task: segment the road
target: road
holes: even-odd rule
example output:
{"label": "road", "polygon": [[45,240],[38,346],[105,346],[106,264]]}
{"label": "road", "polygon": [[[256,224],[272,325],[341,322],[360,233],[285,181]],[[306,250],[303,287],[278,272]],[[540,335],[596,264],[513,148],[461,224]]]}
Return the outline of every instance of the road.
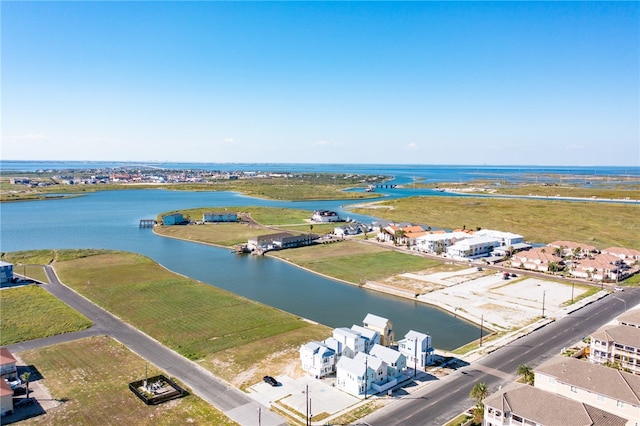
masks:
{"label": "road", "polygon": [[404,398],[400,398],[361,420],[372,426],[424,426],[429,425],[440,426],[463,412],[474,404],[468,395],[475,382],[485,382],[491,393],[514,380],[517,367],[522,364],[526,364],[534,368],[559,353],[563,348],[571,345],[587,336],[625,311],[627,307],[631,307],[640,303],[640,287],[607,296],[497,350],[472,364],[460,369],[441,380],[432,383]]}
{"label": "road", "polygon": [[258,413],[260,408],[260,423],[264,426],[286,426],[285,420],[237,389],[227,384],[202,367],[166,347],[149,336],[130,326],[61,283],[52,267],[48,266],[44,268],[50,283],[41,286],[74,309],[78,311],[94,322],[94,326],[88,330],[72,334],[73,336],[55,336],[12,346],[10,350],[19,351],[48,344],[53,344],[79,337],[94,335],[108,335],[126,346],[131,350],[180,381],[192,392],[211,404],[237,423],[252,426],[258,424]]}

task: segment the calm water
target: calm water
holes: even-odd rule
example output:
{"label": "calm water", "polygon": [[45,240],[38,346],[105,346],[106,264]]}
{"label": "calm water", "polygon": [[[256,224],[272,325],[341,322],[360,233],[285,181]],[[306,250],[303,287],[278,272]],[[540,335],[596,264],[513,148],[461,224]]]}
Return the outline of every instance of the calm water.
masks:
{"label": "calm water", "polygon": [[[226,192],[184,192],[160,190],[134,190],[128,191],[104,191],[72,199],[0,204],[0,250],[4,252],[35,249],[68,248],[104,248],[138,252],[151,258],[172,270],[249,298],[333,327],[360,324],[365,315],[370,312],[390,318],[394,323],[398,337],[410,329],[431,333],[435,346],[444,349],[452,349],[479,337],[479,328],[455,318],[439,310],[410,301],[365,290],[311,274],[287,264],[268,257],[242,256],[231,254],[228,250],[156,236],[151,230],[138,228],[139,218],[151,218],[164,211],[203,207],[260,205],[269,206],[289,206],[311,210],[339,207],[341,202],[316,202],[294,203],[264,201]],[[372,220],[366,217],[358,217],[363,220]]]}

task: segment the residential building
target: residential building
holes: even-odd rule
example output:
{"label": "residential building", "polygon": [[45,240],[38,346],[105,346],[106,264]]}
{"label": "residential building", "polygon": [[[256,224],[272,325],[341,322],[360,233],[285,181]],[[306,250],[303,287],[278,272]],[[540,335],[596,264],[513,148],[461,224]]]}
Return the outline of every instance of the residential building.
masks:
{"label": "residential building", "polygon": [[629,266],[635,263],[640,261],[640,250],[629,249],[620,247],[611,247],[601,251],[604,254],[608,254],[616,256]]}
{"label": "residential building", "polygon": [[384,346],[390,346],[394,343],[395,339],[395,335],[393,329],[393,325],[391,321],[385,318],[370,313],[366,315],[363,321],[363,326],[368,329],[378,332],[380,339],[380,344]]}
{"label": "residential building", "polygon": [[315,222],[322,223],[338,222],[343,221],[337,213],[333,211],[323,210],[314,211],[311,220]]}
{"label": "residential building", "polygon": [[496,230],[482,229],[477,231],[472,234],[476,237],[482,236],[494,238],[500,242],[499,246],[505,247],[514,246],[519,244],[524,243],[524,237],[521,235],[509,232],[498,231]]}
{"label": "residential building", "polygon": [[547,245],[555,250],[556,248],[559,255],[569,257],[574,256],[580,258],[589,256],[598,252],[597,247],[590,245],[576,242],[568,241],[555,241]]}
{"label": "residential building", "polygon": [[[339,360],[336,366],[336,378],[335,387],[355,396],[365,396],[368,394],[381,392],[386,389],[385,385],[388,384],[387,377],[387,369],[385,363],[380,359],[364,353],[359,353],[353,359],[344,357]],[[398,382],[392,381],[393,385],[388,386],[393,386]]]}
{"label": "residential building", "polygon": [[589,349],[589,361],[598,364],[618,364],[621,368],[626,369],[635,374],[640,375],[640,328],[624,325],[612,325],[601,328],[592,334]]}
{"label": "residential building", "polygon": [[337,353],[338,358],[343,357],[354,358],[358,352],[365,352],[365,340],[359,332],[343,327],[333,329],[333,338],[340,343],[339,351]]}
{"label": "residential building", "polygon": [[623,262],[619,258],[610,254],[598,254],[591,258],[584,258],[573,261],[571,261],[569,268],[569,272],[572,276],[580,278],[589,279],[596,281],[617,281],[620,277],[620,268],[617,264]]}
{"label": "residential building", "polygon": [[203,213],[202,222],[213,222],[215,223],[220,222],[238,222],[238,217],[237,213],[233,212],[226,212],[207,212]]}
{"label": "residential building", "polygon": [[305,246],[313,244],[319,237],[314,234],[305,234],[295,235],[283,232],[284,233],[278,233],[258,236],[248,239],[247,248],[250,250],[277,250]]}
{"label": "residential building", "polygon": [[458,241],[446,249],[447,256],[454,258],[475,258],[487,256],[492,252],[494,248],[500,246],[500,242],[497,238],[489,236],[483,236],[479,237],[474,237]]}
{"label": "residential building", "polygon": [[546,362],[535,370],[535,388],[561,395],[576,401],[584,403],[626,419],[628,426],[635,426],[639,424],[640,414],[640,376],[573,358],[557,356]]}
{"label": "residential building", "polygon": [[11,353],[8,349],[3,347],[4,348],[0,348],[0,378],[5,379],[13,379],[17,378],[17,367],[16,365],[17,361],[15,357]]}
{"label": "residential building", "polygon": [[483,425],[488,426],[519,426],[528,425],[535,426],[539,425],[553,426],[557,425],[570,426],[627,426],[627,419],[614,415],[596,407],[550,392],[545,391],[529,385],[515,382],[508,385],[484,399],[484,414]]}
{"label": "residential building", "polygon": [[462,232],[431,232],[416,238],[415,248],[419,251],[428,253],[441,254],[446,252],[446,249],[454,244],[458,241],[464,240],[470,238],[469,234]]}
{"label": "residential building", "polygon": [[14,265],[10,263],[4,261],[0,261],[0,284],[3,284],[12,282],[14,277],[13,269]]}
{"label": "residential building", "polygon": [[403,354],[406,358],[407,367],[419,369],[424,369],[427,365],[431,365],[434,361],[433,356],[434,350],[432,346],[432,339],[430,335],[411,330],[404,336],[406,337],[398,342],[398,351]]}
{"label": "residential building", "polygon": [[640,328],[640,309],[633,309],[624,313],[617,318],[618,324],[633,327]]}
{"label": "residential building", "polygon": [[402,372],[407,368],[406,356],[398,351],[378,344],[374,345],[369,354],[380,359],[385,363],[387,370],[387,375],[388,379],[400,379],[404,377]]}
{"label": "residential building", "polygon": [[171,213],[173,214],[169,214],[162,216],[162,224],[165,226],[169,226],[182,224],[186,222],[186,221],[182,213]]}
{"label": "residential building", "polygon": [[551,264],[559,265],[563,265],[562,258],[554,254],[549,247],[540,247],[516,253],[511,257],[511,266],[526,269],[545,272],[549,271]]}
{"label": "residential building", "polygon": [[302,369],[315,378],[321,378],[327,376],[335,371],[336,357],[336,352],[332,349],[320,342],[310,342],[300,347],[300,357],[302,365]]}
{"label": "residential building", "polygon": [[378,332],[358,325],[352,325],[351,330],[356,332],[360,334],[361,338],[364,339],[365,345],[364,352],[369,353],[374,346],[375,345],[380,343],[380,336]]}
{"label": "residential building", "polygon": [[13,413],[13,391],[10,387],[5,380],[0,380],[0,416],[9,415]]}

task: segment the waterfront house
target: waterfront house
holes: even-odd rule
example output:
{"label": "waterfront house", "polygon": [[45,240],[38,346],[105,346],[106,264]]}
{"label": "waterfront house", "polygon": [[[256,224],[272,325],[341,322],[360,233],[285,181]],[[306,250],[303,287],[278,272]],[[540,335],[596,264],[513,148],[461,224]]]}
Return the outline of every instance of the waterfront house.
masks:
{"label": "waterfront house", "polygon": [[338,222],[343,221],[337,213],[333,211],[323,210],[314,211],[314,212],[311,218],[312,222],[325,223]]}
{"label": "waterfront house", "polygon": [[427,365],[431,365],[434,361],[434,349],[432,345],[432,339],[430,335],[411,330],[404,336],[406,337],[398,342],[398,351],[406,357],[407,367],[419,369],[424,369]]}
{"label": "waterfront house", "polygon": [[13,269],[14,265],[10,263],[4,261],[0,261],[0,284],[11,283],[13,280],[14,276]]}
{"label": "waterfront house", "polygon": [[474,237],[458,241],[446,249],[447,256],[453,258],[465,258],[469,259],[487,256],[492,252],[494,248],[500,246],[500,242],[496,237],[488,236],[481,236],[479,237]]}
{"label": "waterfront house", "polygon": [[385,318],[372,314],[367,314],[363,321],[363,327],[378,332],[380,339],[380,344],[384,346],[390,346],[394,343],[395,339],[395,335],[393,329],[393,325],[391,321]]}
{"label": "waterfront house", "polygon": [[238,217],[237,213],[233,212],[207,212],[203,214],[202,222],[211,222],[215,223],[222,222],[238,222]]}
{"label": "waterfront house", "polygon": [[333,329],[333,339],[340,343],[337,353],[338,358],[343,357],[354,358],[356,354],[365,351],[366,342],[359,332],[343,327]]}
{"label": "waterfront house", "polygon": [[305,246],[313,244],[320,236],[313,234],[305,234],[295,235],[283,232],[279,233],[258,236],[248,239],[247,248],[252,251],[257,250],[267,251],[268,250],[277,250]]}
{"label": "waterfront house", "polygon": [[315,378],[321,378],[327,376],[335,371],[336,357],[336,352],[321,342],[310,342],[304,345],[301,345],[299,352],[303,370]]}
{"label": "waterfront house", "polygon": [[17,360],[7,348],[3,347],[4,348],[0,348],[0,379],[17,379],[17,365],[16,367]]}
{"label": "waterfront house", "polygon": [[185,223],[186,221],[182,213],[173,213],[162,216],[162,224],[165,226],[179,225]]}
{"label": "waterfront house", "polygon": [[556,356],[543,364],[536,369],[534,381],[536,388],[564,396],[578,402],[584,403],[626,419],[628,426],[635,426],[640,418],[640,376],[613,368],[603,366],[580,360],[576,358]]}
{"label": "waterfront house", "polygon": [[428,253],[441,254],[445,252],[447,248],[461,240],[468,239],[470,235],[463,232],[441,232],[435,231],[417,237],[416,239],[415,246],[416,250]]}
{"label": "waterfront house", "polygon": [[369,354],[373,346],[380,343],[380,336],[378,332],[358,325],[352,325],[351,330],[356,332],[360,334],[361,338],[365,341],[365,347],[364,351]]}
{"label": "waterfront house", "polygon": [[580,402],[552,392],[547,392],[526,384],[514,382],[506,386],[484,399],[484,412],[483,425],[488,426],[557,425],[586,426],[626,426],[628,422],[624,418],[614,415],[586,403]]}

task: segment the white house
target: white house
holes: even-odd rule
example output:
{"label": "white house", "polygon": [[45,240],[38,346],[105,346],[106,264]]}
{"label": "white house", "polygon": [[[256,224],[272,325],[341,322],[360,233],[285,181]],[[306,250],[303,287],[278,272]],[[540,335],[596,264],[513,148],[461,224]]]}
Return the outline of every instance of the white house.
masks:
{"label": "white house", "polygon": [[380,336],[378,332],[358,325],[353,325],[350,330],[360,333],[361,337],[365,340],[365,347],[364,352],[369,353],[374,346],[375,345],[380,343]]}
{"label": "white house", "polygon": [[468,233],[462,232],[447,232],[445,233],[435,232],[423,235],[416,238],[415,245],[415,249],[422,252],[440,254],[445,253],[447,248],[459,241],[467,239],[471,237]]}
{"label": "white house", "polygon": [[454,244],[446,249],[447,256],[454,258],[475,258],[487,256],[493,251],[493,249],[500,246],[500,242],[497,238],[488,236],[480,236],[458,241]]}
{"label": "white house", "polygon": [[356,354],[365,351],[365,340],[359,332],[347,328],[341,327],[333,330],[333,338],[340,343],[339,353],[337,351],[337,357],[343,357],[354,358]]}
{"label": "white house", "polygon": [[312,376],[319,378],[327,376],[335,371],[336,357],[336,352],[332,349],[320,342],[311,342],[300,346],[300,357],[302,365],[302,369]]}
{"label": "white house", "polygon": [[489,237],[493,238],[499,241],[499,246],[504,246],[508,247],[518,245],[516,244],[524,243],[524,237],[521,235],[509,232],[498,231],[496,230],[482,229],[474,232],[474,237],[481,237],[479,236]]}
{"label": "white house", "polygon": [[365,396],[371,393],[377,393],[386,388],[384,386],[387,382],[387,369],[385,363],[380,359],[361,352],[357,354],[355,358],[351,359],[343,356],[338,362],[336,366],[336,378],[335,387],[355,396]]}
{"label": "white house", "polygon": [[406,358],[407,367],[424,369],[428,365],[434,364],[433,355],[434,350],[432,346],[432,339],[430,335],[411,330],[404,336],[406,337],[398,342],[398,351],[403,354]]}
{"label": "white house", "polygon": [[312,214],[311,220],[315,222],[322,223],[337,222],[342,221],[338,214],[336,212],[325,210],[321,210],[317,211],[314,211],[313,216]]}
{"label": "white house", "polygon": [[399,379],[403,377],[403,372],[406,367],[406,356],[396,350],[376,344],[370,351],[370,355],[380,359],[387,365],[387,376],[389,380],[394,379]]}
{"label": "white house", "polygon": [[363,321],[363,326],[368,329],[378,332],[380,336],[380,344],[384,346],[389,346],[394,343],[395,337],[393,329],[393,325],[391,321],[385,318],[370,313],[366,315]]}

